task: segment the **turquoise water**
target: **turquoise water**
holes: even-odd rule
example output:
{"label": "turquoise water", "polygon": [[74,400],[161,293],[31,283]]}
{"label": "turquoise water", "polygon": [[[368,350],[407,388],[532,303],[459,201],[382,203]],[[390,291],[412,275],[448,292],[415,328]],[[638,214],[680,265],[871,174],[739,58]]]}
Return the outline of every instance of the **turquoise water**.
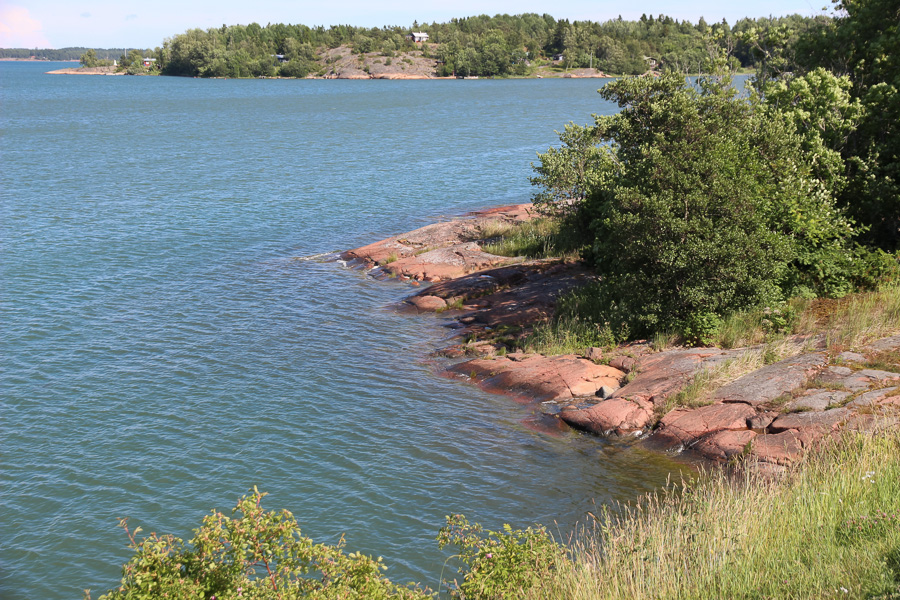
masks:
{"label": "turquoise water", "polygon": [[530,408],[435,374],[440,366],[426,357],[449,334],[439,317],[400,315],[389,308],[413,290],[403,283],[376,281],[333,260],[331,254],[476,208],[528,200],[530,164],[568,120],[588,123],[591,113],[614,110],[596,95],[599,80],[458,81],[300,81],[51,76],[42,72],[62,65],[0,62],[2,277],[0,312],[2,371],[0,499],[0,591],[3,598],[73,598],[89,587],[96,596],[115,585],[129,552],[115,519],[187,538],[209,508],[227,509],[254,484],[269,493],[268,507],[290,509],[316,541],[335,542],[345,532],[349,548],[386,557],[391,578],[436,586],[445,556],[433,540],[447,513],[460,512],[488,526],[546,524],[564,533],[597,504],[629,499],[662,483],[673,466],[662,459],[545,425]]}

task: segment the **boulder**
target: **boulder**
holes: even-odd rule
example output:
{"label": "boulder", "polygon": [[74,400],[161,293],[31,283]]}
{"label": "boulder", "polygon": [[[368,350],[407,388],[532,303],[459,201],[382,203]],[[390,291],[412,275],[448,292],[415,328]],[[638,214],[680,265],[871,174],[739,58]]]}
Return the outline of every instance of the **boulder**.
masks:
{"label": "boulder", "polygon": [[617,390],[625,374],[609,366],[596,364],[577,355],[567,355],[548,357],[540,355],[518,356],[512,360],[506,357],[497,358],[490,360],[476,359],[457,364],[449,368],[449,372],[473,377],[484,390],[511,395],[530,401],[560,400],[582,396],[593,396],[603,385]]}
{"label": "boulder", "polygon": [[663,417],[657,430],[651,435],[650,442],[667,447],[690,446],[702,437],[712,433],[724,430],[738,431],[747,429],[748,420],[755,416],[757,411],[749,405],[743,404],[714,404],[697,408],[685,408],[673,410]]}
{"label": "boulder", "polygon": [[652,404],[644,400],[633,401],[620,398],[611,398],[603,401],[587,409],[563,410],[559,415],[562,420],[571,426],[578,429],[601,435],[609,435],[614,433],[618,435],[641,432],[652,424],[654,417]]}
{"label": "boulder", "polygon": [[405,301],[416,307],[421,312],[434,312],[440,310],[446,309],[447,305],[445,300],[436,296],[428,295],[421,296],[413,296]]}
{"label": "boulder", "polygon": [[703,437],[692,447],[693,451],[707,459],[723,461],[744,454],[753,440],[758,436],[756,432],[749,430],[722,430]]}

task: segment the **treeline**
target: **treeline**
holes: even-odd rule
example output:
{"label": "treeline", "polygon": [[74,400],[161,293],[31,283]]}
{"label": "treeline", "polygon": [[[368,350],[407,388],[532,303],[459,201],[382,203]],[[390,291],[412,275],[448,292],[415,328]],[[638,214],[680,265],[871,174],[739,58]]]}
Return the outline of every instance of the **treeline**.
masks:
{"label": "treeline", "polygon": [[[254,24],[190,30],[166,40],[152,54],[161,73],[169,75],[213,77],[305,76],[312,72],[325,72],[325,51],[344,45],[361,54],[376,53],[390,58],[397,53],[417,51],[438,61],[438,75],[489,76],[526,75],[534,64],[551,60],[565,68],[593,67],[614,74],[640,74],[650,69],[698,72],[709,58],[709,41],[712,36],[731,51],[735,66],[754,68],[757,60],[752,47],[742,39],[743,33],[755,29],[785,27],[797,32],[822,24],[826,18],[791,17],[741,20],[731,27],[727,22],[715,23],[681,21],[664,15],[643,17],[635,22],[620,18],[604,22],[558,20],[549,15],[526,14],[518,15],[475,16],[438,23],[372,28],[338,25],[329,27],[281,24]],[[428,33],[428,41],[418,45],[406,37],[412,31]]]}
{"label": "treeline", "polygon": [[79,60],[88,50],[92,50],[99,59],[108,60],[115,60],[120,56],[126,54],[127,49],[121,48],[100,48],[69,47],[65,48],[57,49],[0,48],[0,58],[31,59],[53,61],[68,61]]}

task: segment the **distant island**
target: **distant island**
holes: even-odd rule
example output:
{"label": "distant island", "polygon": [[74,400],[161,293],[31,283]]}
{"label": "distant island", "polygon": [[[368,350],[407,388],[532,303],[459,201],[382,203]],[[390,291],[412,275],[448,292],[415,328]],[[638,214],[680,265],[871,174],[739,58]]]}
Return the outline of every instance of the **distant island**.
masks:
{"label": "distant island", "polygon": [[741,19],[731,26],[725,21],[715,23],[682,21],[665,15],[645,15],[633,22],[620,17],[603,22],[558,20],[551,16],[531,13],[519,15],[474,16],[438,23],[368,28],[340,25],[311,27],[299,24],[235,25],[206,29],[193,29],[166,39],[159,48],[127,50],[82,49],[81,54],[52,50],[0,49],[0,58],[57,57],[52,60],[70,60],[77,57],[85,68],[107,67],[101,72],[219,78],[289,78],[396,79],[506,77],[593,77],[650,74],[671,70],[689,74],[710,71],[711,45],[728,47],[731,70],[755,70],[766,55],[750,40],[759,31],[792,31],[786,45],[791,46],[801,33],[827,23],[830,18],[796,16]]}

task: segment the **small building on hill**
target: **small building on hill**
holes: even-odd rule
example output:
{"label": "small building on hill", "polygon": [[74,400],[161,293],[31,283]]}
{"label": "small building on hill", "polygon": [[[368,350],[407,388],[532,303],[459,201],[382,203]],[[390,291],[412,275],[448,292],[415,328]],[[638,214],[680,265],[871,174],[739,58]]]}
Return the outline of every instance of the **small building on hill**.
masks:
{"label": "small building on hill", "polygon": [[429,38],[429,34],[422,32],[412,32],[406,36],[406,38],[416,43],[426,42]]}

